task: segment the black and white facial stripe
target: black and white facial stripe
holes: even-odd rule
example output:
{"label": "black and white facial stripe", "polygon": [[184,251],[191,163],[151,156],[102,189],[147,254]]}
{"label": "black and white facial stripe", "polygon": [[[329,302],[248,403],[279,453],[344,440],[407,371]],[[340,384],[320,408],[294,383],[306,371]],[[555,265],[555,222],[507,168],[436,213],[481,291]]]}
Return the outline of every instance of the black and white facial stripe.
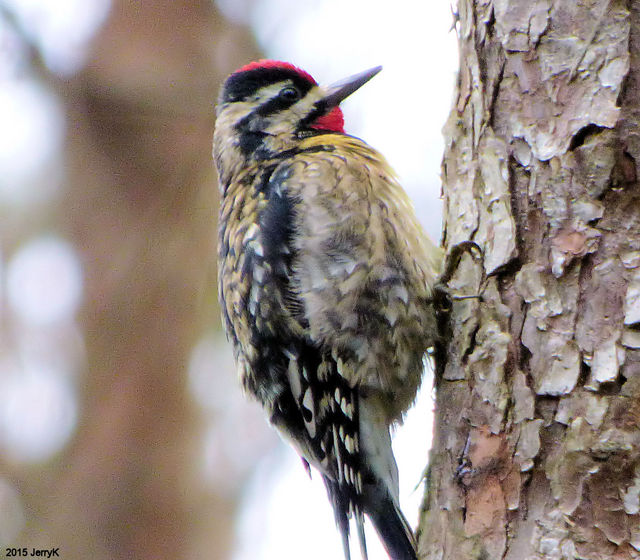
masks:
{"label": "black and white facial stripe", "polygon": [[229,103],[241,101],[246,101],[253,97],[259,90],[270,84],[288,81],[304,96],[315,84],[294,70],[286,68],[257,68],[250,70],[233,74],[226,80],[221,96],[221,103]]}

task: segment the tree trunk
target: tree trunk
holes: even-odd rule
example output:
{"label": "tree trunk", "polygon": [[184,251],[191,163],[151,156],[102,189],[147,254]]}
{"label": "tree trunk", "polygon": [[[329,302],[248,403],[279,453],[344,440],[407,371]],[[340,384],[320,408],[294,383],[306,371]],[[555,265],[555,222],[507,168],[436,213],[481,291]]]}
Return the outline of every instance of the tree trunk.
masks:
{"label": "tree trunk", "polygon": [[443,166],[445,206],[445,242],[448,250],[467,239],[477,243],[483,253],[465,252],[448,286],[452,294],[481,294],[480,298],[454,299],[444,329],[446,363],[439,364],[434,442],[419,537],[423,559],[640,558],[640,192],[636,165],[640,158],[640,2],[597,0],[566,2],[546,0],[460,0],[458,30],[461,64],[454,106],[445,129],[446,149]]}

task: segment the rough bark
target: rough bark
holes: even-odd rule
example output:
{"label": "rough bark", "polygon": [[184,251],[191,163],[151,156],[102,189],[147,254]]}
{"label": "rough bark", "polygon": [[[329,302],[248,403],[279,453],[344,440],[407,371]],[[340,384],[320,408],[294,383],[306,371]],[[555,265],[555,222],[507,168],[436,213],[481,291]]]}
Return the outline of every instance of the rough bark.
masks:
{"label": "rough bark", "polygon": [[446,361],[437,380],[436,427],[419,538],[422,558],[465,559],[603,558],[640,559],[640,189],[637,176],[640,157],[640,3],[609,0],[569,2],[546,0],[460,0],[457,26],[461,61],[455,102],[445,129],[446,149],[443,166],[446,247],[473,239],[483,251],[481,256],[465,253],[448,287],[454,294],[481,294],[481,298],[454,300],[446,326]]}

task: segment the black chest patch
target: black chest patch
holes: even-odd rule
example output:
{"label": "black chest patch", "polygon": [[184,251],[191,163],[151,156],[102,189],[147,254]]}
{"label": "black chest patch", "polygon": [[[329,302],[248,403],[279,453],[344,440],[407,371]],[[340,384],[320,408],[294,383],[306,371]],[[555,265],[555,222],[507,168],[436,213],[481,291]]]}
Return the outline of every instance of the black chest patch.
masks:
{"label": "black chest patch", "polygon": [[288,177],[288,173],[280,171],[273,174],[274,167],[263,182],[259,185],[267,200],[267,204],[259,218],[265,262],[269,264],[278,280],[288,282],[292,258],[292,243],[294,211],[292,202],[284,189],[283,184]]}
{"label": "black chest patch", "polygon": [[[245,246],[242,279],[248,286],[248,296],[244,313],[249,330],[250,344],[255,350],[250,366],[255,373],[254,386],[249,388],[262,399],[270,400],[286,386],[285,374],[288,348],[294,341],[294,326],[290,311],[294,301],[290,288],[293,256],[291,246],[293,231],[293,205],[282,185],[283,178],[279,172],[274,173],[277,164],[268,167],[253,182],[254,196],[262,199],[257,219],[256,237]],[[271,398],[266,397],[269,390],[273,394]]]}

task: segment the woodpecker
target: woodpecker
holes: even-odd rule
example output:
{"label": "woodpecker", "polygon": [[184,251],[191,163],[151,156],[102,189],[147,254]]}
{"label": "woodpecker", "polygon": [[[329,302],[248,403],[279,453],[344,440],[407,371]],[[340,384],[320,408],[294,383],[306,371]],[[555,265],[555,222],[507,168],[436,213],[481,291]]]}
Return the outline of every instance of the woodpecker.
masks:
{"label": "woodpecker", "polygon": [[308,471],[311,464],[322,476],[341,536],[345,558],[349,560],[349,519],[354,519],[365,560],[364,515],[371,520],[392,560],[417,560],[414,535],[399,506],[397,468],[391,447],[390,426],[399,423],[413,401],[421,381],[425,354],[435,341],[437,331],[432,292],[442,265],[442,252],[423,232],[408,198],[383,156],[363,141],[344,132],[344,119],[339,103],[381,71],[379,66],[327,87],[319,86],[310,74],[287,62],[263,60],[249,64],[232,73],[223,84],[218,102],[213,149],[221,196],[218,255],[219,294],[224,325],[233,346],[241,384],[264,408],[270,421],[299,453]]}

